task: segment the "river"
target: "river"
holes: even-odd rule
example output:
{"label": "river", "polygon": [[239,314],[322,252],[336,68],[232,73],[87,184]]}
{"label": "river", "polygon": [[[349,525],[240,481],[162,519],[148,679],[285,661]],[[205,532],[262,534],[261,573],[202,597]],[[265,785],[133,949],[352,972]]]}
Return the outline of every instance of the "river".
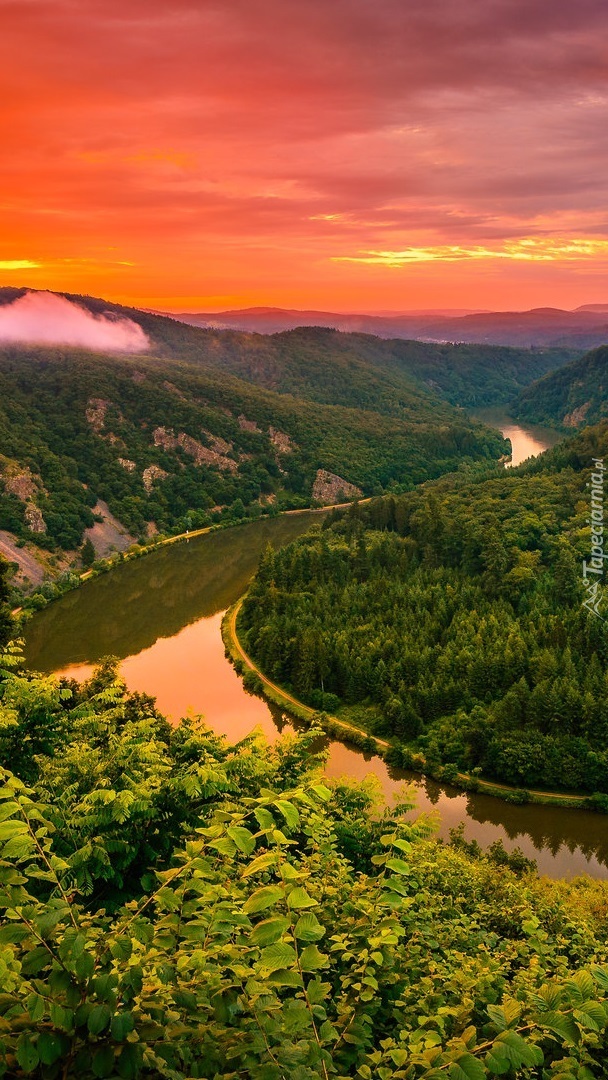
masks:
{"label": "river", "polygon": [[501,407],[479,410],[474,410],[472,414],[475,418],[490,426],[499,429],[504,437],[511,441],[512,453],[508,466],[515,466],[557,444],[564,436],[552,429],[535,425],[523,425],[510,418]]}
{"label": "river", "polygon": [[[111,653],[121,660],[120,670],[130,688],[155,695],[160,709],[175,721],[189,712],[203,715],[212,728],[235,742],[259,725],[270,742],[292,727],[283,715],[260,699],[248,694],[225,656],[219,628],[224,612],[244,591],[268,542],[277,547],[297,537],[321,516],[313,513],[261,520],[166,547],[89,582],[36,615],[27,626],[26,659],[30,668],[84,678],[100,658]],[[519,846],[527,856],[536,859],[540,871],[561,878],[586,872],[596,877],[608,877],[608,825],[602,815],[556,807],[511,805],[486,795],[465,793],[387,767],[383,760],[337,742],[329,744],[327,771],[330,776],[376,777],[388,801],[394,799],[406,780],[416,788],[417,810],[437,813],[439,834],[446,839],[451,829],[465,822],[465,835],[485,846],[500,838],[509,850]],[[509,422],[514,464],[529,446],[531,436],[544,449],[540,435]],[[493,426],[500,426],[495,413]]]}

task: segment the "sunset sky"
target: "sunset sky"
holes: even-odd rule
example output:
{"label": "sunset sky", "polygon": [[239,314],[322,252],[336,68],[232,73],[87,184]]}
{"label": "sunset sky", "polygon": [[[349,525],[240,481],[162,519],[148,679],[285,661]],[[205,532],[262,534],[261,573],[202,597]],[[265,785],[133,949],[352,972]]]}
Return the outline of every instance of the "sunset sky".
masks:
{"label": "sunset sky", "polygon": [[0,0],[0,207],[0,284],[76,291],[171,311],[267,305],[370,311],[439,307],[526,308],[608,302],[608,4],[603,0],[144,0]]}

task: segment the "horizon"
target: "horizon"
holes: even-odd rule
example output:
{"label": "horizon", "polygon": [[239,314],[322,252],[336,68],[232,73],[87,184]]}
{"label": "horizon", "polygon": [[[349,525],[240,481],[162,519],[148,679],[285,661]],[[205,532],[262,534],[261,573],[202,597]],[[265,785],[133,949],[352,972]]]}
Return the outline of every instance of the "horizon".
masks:
{"label": "horizon", "polygon": [[605,213],[605,108],[608,98],[601,44],[608,29],[608,9],[598,0],[573,5],[467,0],[455,7],[442,0],[384,0],[372,10],[362,0],[312,1],[304,9],[293,0],[235,0],[219,8],[178,0],[169,8],[158,0],[121,0],[77,9],[70,0],[32,0],[27,4],[2,3],[3,167],[0,285],[18,273],[28,288],[87,293],[129,305],[173,312],[220,311],[262,306],[359,314],[464,308],[479,311],[515,311],[600,303],[608,267],[608,226]]}
{"label": "horizon", "polygon": [[287,306],[261,303],[240,308],[235,307],[231,308],[209,307],[198,310],[157,308],[116,300],[109,296],[90,293],[77,293],[67,289],[56,289],[52,287],[38,289],[34,286],[0,282],[0,290],[5,289],[35,293],[64,294],[85,297],[134,308],[153,314],[171,317],[189,315],[215,315],[254,312],[277,312],[299,314],[313,314],[347,316],[351,315],[356,316],[386,319],[430,315],[456,318],[468,315],[501,314],[527,314],[543,311],[561,311],[565,313],[574,313],[587,309],[606,309],[597,311],[598,315],[608,314],[608,302],[599,300],[586,302],[571,308],[560,307],[552,304],[523,308],[446,307],[442,306],[419,308],[387,309],[342,309]]}

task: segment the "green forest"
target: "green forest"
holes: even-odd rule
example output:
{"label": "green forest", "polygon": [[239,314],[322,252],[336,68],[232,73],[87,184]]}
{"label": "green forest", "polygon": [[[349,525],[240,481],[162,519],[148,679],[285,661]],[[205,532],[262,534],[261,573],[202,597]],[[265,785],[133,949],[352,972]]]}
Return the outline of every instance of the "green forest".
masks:
{"label": "green forest", "polygon": [[142,1078],[229,1080],[483,1080],[487,1077],[593,1080],[608,1069],[608,886],[588,879],[560,883],[538,878],[527,860],[496,845],[484,854],[457,834],[449,845],[436,841],[432,819],[416,818],[408,793],[392,812],[380,807],[373,786],[324,779],[314,731],[267,746],[256,733],[232,747],[194,718],[172,728],[146,695],[128,692],[109,659],[83,684],[24,671],[4,603],[0,631],[0,1076],[38,1080],[138,1080]]}
{"label": "green forest", "polygon": [[[265,391],[227,374],[194,370],[191,366],[146,357],[110,358],[69,350],[3,348],[0,352],[0,487],[0,527],[49,548],[75,549],[92,520],[92,508],[100,498],[132,533],[143,536],[150,521],[161,531],[176,531],[261,513],[264,505],[281,509],[311,505],[316,471],[324,468],[369,495],[388,490],[406,490],[424,479],[455,469],[462,460],[496,459],[506,447],[500,435],[467,418],[430,393],[418,392],[401,417],[335,405],[322,406]],[[41,511],[45,532],[28,524],[29,504]],[[30,491],[18,488],[18,477],[25,475]]]}
{"label": "green forest", "polygon": [[[582,350],[544,347],[521,348],[490,345],[379,338],[368,334],[348,333],[317,327],[305,327],[270,335],[230,330],[205,329],[165,316],[111,303],[97,297],[61,293],[96,316],[125,317],[139,324],[151,340],[151,354],[202,369],[228,373],[266,389],[323,404],[338,404],[401,416],[422,404],[430,392],[463,409],[507,404],[530,383],[580,356]],[[24,294],[25,289],[0,288],[0,305],[10,303]]]}
{"label": "green forest", "polygon": [[601,424],[516,469],[460,473],[423,486],[406,496],[379,499],[346,512],[276,553],[268,549],[239,616],[245,645],[265,673],[313,707],[333,713],[394,742],[389,760],[406,767],[423,761],[434,775],[454,779],[459,770],[515,785],[523,799],[527,788],[587,792],[598,807],[608,807],[608,678],[608,638],[605,622],[583,609],[582,559],[591,552],[588,482],[591,458],[608,455],[608,424]]}
{"label": "green forest", "polygon": [[260,386],[326,404],[343,403],[399,415],[417,391],[431,391],[458,407],[471,408],[509,403],[521,389],[535,380],[580,356],[580,351],[555,348],[526,349],[488,345],[435,343],[397,339],[387,340],[370,335],[343,332],[317,327],[303,327],[273,335],[239,334],[233,331],[205,331],[208,362]]}
{"label": "green forest", "polygon": [[[135,319],[150,338],[150,351],[137,357],[99,355],[72,348],[2,346],[0,354],[0,529],[51,552],[76,551],[94,520],[94,509],[100,499],[134,537],[144,542],[151,532],[173,533],[315,503],[314,483],[320,469],[333,475],[333,492],[368,496],[403,492],[471,461],[497,460],[508,449],[499,435],[467,416],[462,408],[507,403],[530,382],[572,360],[576,352],[552,349],[522,349],[381,339],[311,327],[268,336],[194,327],[167,317],[110,304],[92,297],[69,297],[92,313]],[[0,304],[14,301],[24,290],[0,288]]]}
{"label": "green forest", "polygon": [[521,392],[513,404],[513,413],[523,420],[548,424],[566,430],[596,423],[607,416],[608,410],[608,346],[602,346],[567,364],[561,369],[545,376]]}

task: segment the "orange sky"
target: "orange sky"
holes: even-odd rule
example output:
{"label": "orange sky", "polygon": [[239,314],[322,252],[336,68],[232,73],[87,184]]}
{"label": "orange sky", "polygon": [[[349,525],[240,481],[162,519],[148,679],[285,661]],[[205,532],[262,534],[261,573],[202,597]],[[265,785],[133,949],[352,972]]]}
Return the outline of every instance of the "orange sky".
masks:
{"label": "orange sky", "polygon": [[506,308],[608,302],[608,122],[608,4],[601,0],[121,0],[0,0],[0,283],[92,293],[116,300],[174,310],[217,309],[264,304],[337,310],[400,310],[423,307],[483,307]]}

